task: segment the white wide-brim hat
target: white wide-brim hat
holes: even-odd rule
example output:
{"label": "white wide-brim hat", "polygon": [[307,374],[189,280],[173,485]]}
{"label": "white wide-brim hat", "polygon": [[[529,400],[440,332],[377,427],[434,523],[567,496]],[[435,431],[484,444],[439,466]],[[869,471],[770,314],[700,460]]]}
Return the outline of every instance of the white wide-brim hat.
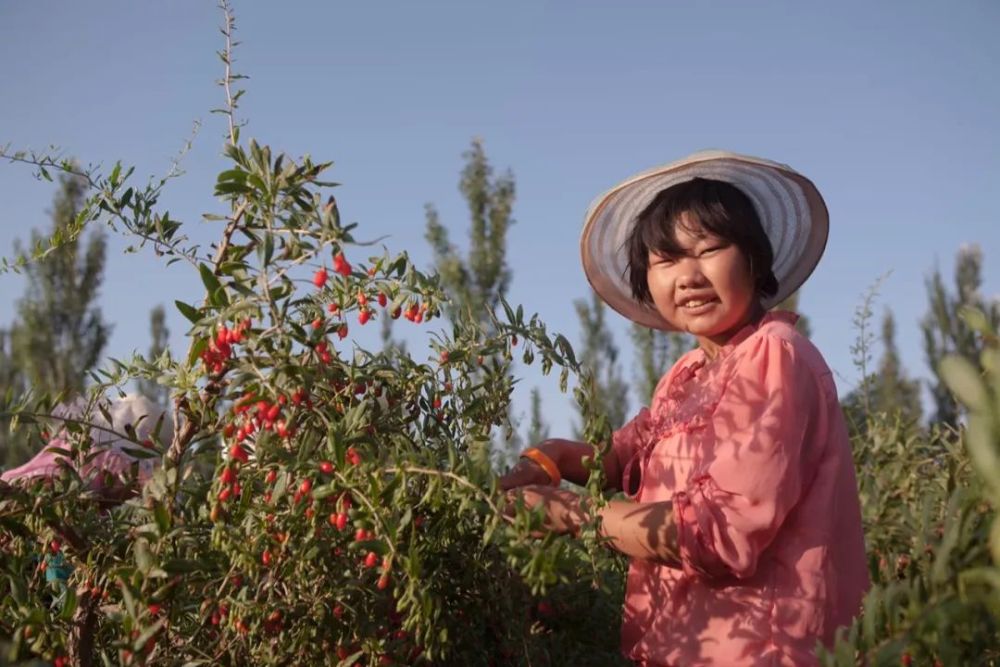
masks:
{"label": "white wide-brim hat", "polygon": [[714,150],[699,152],[669,164],[644,171],[628,179],[596,198],[587,211],[581,239],[581,249],[584,271],[594,290],[612,308],[630,320],[649,327],[664,330],[675,330],[653,306],[641,303],[633,298],[627,274],[628,258],[627,240],[639,215],[661,190],[697,178],[706,178],[730,183],[747,195],[755,207],[773,252],[772,270],[778,283],[777,293],[761,302],[768,310],[795,292],[811,274],[823,254],[828,237],[829,217],[823,198],[812,182],[786,165],[759,158]]}

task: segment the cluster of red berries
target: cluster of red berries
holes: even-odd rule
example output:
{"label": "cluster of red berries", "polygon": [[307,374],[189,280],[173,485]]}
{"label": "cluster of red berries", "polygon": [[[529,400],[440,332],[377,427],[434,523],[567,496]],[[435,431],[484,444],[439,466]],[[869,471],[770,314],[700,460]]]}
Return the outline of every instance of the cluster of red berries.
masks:
{"label": "cluster of red berries", "polygon": [[[241,492],[241,488],[238,481],[238,477],[236,469],[233,465],[226,465],[220,474],[220,482],[222,487],[217,497],[222,504],[234,497],[238,498]],[[240,448],[240,452],[245,456],[245,452]]]}
{"label": "cluster of red berries", "polygon": [[[421,304],[411,303],[403,314],[404,318],[414,323],[418,324],[422,322],[427,311],[428,307],[426,303]],[[392,314],[393,319],[399,318],[400,308],[397,307]]]}
{"label": "cluster of red berries", "polygon": [[350,264],[347,260],[343,252],[339,252],[333,257],[334,267],[334,271],[343,276],[348,276],[352,273],[352,268]]}
{"label": "cluster of red berries", "polygon": [[[295,426],[290,426],[283,416],[283,410],[290,399],[281,394],[273,403],[256,397],[253,392],[248,392],[235,401],[232,412],[237,417],[223,427],[223,437],[235,439],[228,449],[229,458],[235,463],[248,463],[249,455],[243,444],[246,440],[260,429],[272,431],[285,440],[295,436]],[[219,500],[223,502],[234,496],[239,496],[239,486],[236,480],[236,469],[232,466],[228,466],[222,470],[221,476],[224,487],[219,496]],[[299,388],[293,393],[290,400],[294,406],[312,405],[304,389]]]}
{"label": "cluster of red berries", "polygon": [[225,620],[229,613],[228,606],[224,603],[220,603],[212,613],[210,617],[210,621],[213,625],[217,626]]}
{"label": "cluster of red berries", "polygon": [[283,626],[282,621],[282,612],[279,610],[274,610],[264,619],[264,631],[268,634],[272,635],[277,634],[281,631]]}
{"label": "cluster of red berries", "polygon": [[[334,271],[339,274],[345,276],[349,276],[352,272],[352,268],[350,264],[347,260],[343,252],[339,252],[333,257]],[[323,288],[326,284],[329,276],[325,268],[321,268],[314,273],[313,280],[313,284],[318,288]]]}
{"label": "cluster of red berries", "polygon": [[349,512],[352,506],[352,502],[350,496],[344,492],[337,502],[337,511],[331,513],[328,518],[328,523],[339,531],[345,531],[349,520]]}
{"label": "cluster of red berries", "polygon": [[251,324],[250,318],[246,318],[230,330],[225,325],[221,327],[205,349],[201,353],[200,358],[209,372],[216,375],[221,374],[225,369],[226,362],[232,357],[232,345],[242,343]]}
{"label": "cluster of red berries", "polygon": [[[326,365],[330,364],[332,360],[332,356],[327,341],[323,340],[317,342],[314,348],[321,362]],[[345,331],[344,335],[346,336],[346,324],[343,328]]]}
{"label": "cluster of red berries", "polygon": [[[431,317],[427,303],[411,303],[404,312],[401,307],[394,308],[390,314],[393,319],[397,319],[402,315],[408,320],[418,324]],[[358,324],[364,325],[371,321],[373,314],[369,301],[370,296],[363,291],[359,291],[356,298],[358,309]],[[334,272],[348,277],[352,272],[352,266],[346,259],[343,252],[338,252],[334,257]],[[329,275],[325,267],[314,272],[313,283],[318,289],[323,289],[328,281]],[[388,304],[388,296],[383,292],[378,292],[376,298],[378,305],[384,309]],[[340,312],[342,306],[338,303],[334,302],[327,305],[328,313],[335,315]],[[347,336],[348,328],[346,324],[341,324],[336,331],[339,337],[343,339]],[[313,322],[313,327],[318,329],[324,325],[322,318],[315,318]],[[368,269],[368,277],[375,277],[375,266]]]}

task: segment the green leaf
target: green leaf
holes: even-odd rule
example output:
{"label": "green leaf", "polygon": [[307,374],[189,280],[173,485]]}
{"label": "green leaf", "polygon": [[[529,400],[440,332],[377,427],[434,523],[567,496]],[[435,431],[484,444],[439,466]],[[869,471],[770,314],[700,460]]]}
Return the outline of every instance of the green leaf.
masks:
{"label": "green leaf", "polygon": [[272,490],[272,505],[277,506],[280,499],[284,494],[288,487],[291,476],[285,471],[281,471],[276,478],[275,484]]}
{"label": "green leaf", "polygon": [[132,617],[136,617],[136,609],[134,596],[126,581],[123,578],[119,577],[118,581],[127,613]]}
{"label": "green leaf", "polygon": [[165,617],[160,619],[140,633],[133,643],[132,649],[134,653],[141,655],[144,650],[146,643],[157,634],[169,619]]}
{"label": "green leaf", "polygon": [[208,340],[205,338],[197,338],[191,348],[187,363],[190,366],[194,364],[201,354],[208,346]]}
{"label": "green leaf", "polygon": [[26,593],[23,582],[19,578],[8,576],[7,579],[10,585],[10,594],[14,601],[19,605],[23,606],[26,602]]}
{"label": "green leaf", "polygon": [[211,269],[205,263],[199,264],[199,270],[202,280],[207,292],[210,303],[216,306],[223,306],[228,305],[228,300],[223,287]]}
{"label": "green leaf", "polygon": [[231,170],[227,170],[220,173],[217,178],[217,183],[230,182],[245,182],[247,173],[241,169],[233,169]]}
{"label": "green leaf", "polygon": [[138,539],[134,545],[134,554],[137,566],[140,571],[145,573],[152,567],[153,561],[148,546],[148,542],[144,539]]}
{"label": "green leaf", "polygon": [[162,566],[165,571],[169,574],[175,574],[195,572],[205,570],[207,566],[204,562],[198,560],[178,559],[176,558],[165,561]]}
{"label": "green leaf", "polygon": [[[995,565],[1000,565],[1000,516],[994,518],[990,533],[990,539],[989,544],[992,557]],[[1000,587],[997,587],[997,592],[1000,593]],[[1000,577],[1000,573],[997,573],[999,578]]]}
{"label": "green leaf", "polygon": [[364,654],[364,651],[358,651],[337,663],[338,667],[348,667],[355,664]]}
{"label": "green leaf", "polygon": [[968,306],[961,306],[959,309],[959,315],[971,329],[981,334],[989,334],[993,333],[990,329],[989,322],[985,314],[982,310]]}
{"label": "green leaf", "polygon": [[265,233],[263,240],[263,259],[262,263],[264,267],[268,267],[270,264],[273,256],[274,248],[274,236],[270,233]]}
{"label": "green leaf", "polygon": [[221,195],[240,194],[248,192],[250,189],[246,184],[228,181],[227,182],[217,183],[215,189],[214,195]]}
{"label": "green leaf", "polygon": [[397,534],[402,532],[411,523],[413,515],[412,508],[407,508],[400,520],[396,528]]}
{"label": "green leaf", "polygon": [[321,500],[337,492],[338,489],[334,483],[329,483],[313,488],[312,495],[315,500]]}
{"label": "green leaf", "polygon": [[199,311],[192,306],[179,300],[175,300],[175,305],[180,312],[190,321],[196,325],[201,319],[201,315]]}
{"label": "green leaf", "polygon": [[969,419],[966,442],[970,457],[975,467],[996,495],[1000,495],[1000,453],[996,447],[997,435],[994,431],[994,420],[992,415],[972,414]]}
{"label": "green leaf", "polygon": [[962,403],[972,410],[980,410],[986,407],[988,398],[984,384],[976,367],[965,358],[957,355],[950,355],[941,360],[939,367],[939,373],[949,388]]}
{"label": "green leaf", "polygon": [[146,459],[157,458],[161,456],[158,452],[140,447],[128,447],[122,446],[122,451],[132,457],[139,459]]}
{"label": "green leaf", "polygon": [[171,521],[169,513],[164,504],[157,502],[153,509],[154,518],[161,535],[166,534],[169,530]]}
{"label": "green leaf", "polygon": [[60,618],[67,621],[71,619],[77,607],[78,600],[75,588],[71,586],[66,589],[62,607],[60,614]]}

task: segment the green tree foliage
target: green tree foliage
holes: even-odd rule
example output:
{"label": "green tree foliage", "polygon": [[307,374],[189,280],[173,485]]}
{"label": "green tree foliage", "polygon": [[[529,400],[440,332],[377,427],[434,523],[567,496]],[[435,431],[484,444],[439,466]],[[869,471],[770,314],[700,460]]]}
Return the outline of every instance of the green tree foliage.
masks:
{"label": "green tree foliage", "polygon": [[[506,511],[488,456],[489,433],[507,420],[513,349],[525,362],[560,371],[562,387],[582,372],[566,337],[549,335],[541,321],[506,303],[489,331],[463,310],[418,358],[367,352],[339,336],[386,293],[385,313],[401,303],[436,323],[448,296],[437,277],[420,271],[403,255],[365,256],[324,191],[329,163],[295,160],[252,141],[225,147],[230,163],[216,183],[215,195],[229,200],[228,214],[211,217],[224,229],[211,257],[199,255],[194,267],[205,287],[200,304],[176,303],[190,323],[188,352],[156,369],[142,358],[118,365],[89,390],[92,398],[155,372],[167,379],[176,400],[176,428],[168,441],[137,442],[126,429],[120,436],[138,455],[158,457],[160,466],[140,489],[126,470],[120,482],[139,497],[101,511],[104,497],[69,469],[40,485],[0,485],[0,649],[5,660],[43,659],[77,665],[114,664],[364,664],[551,664],[554,656],[568,664],[620,665],[615,619],[621,614],[621,566],[599,537],[593,515],[576,538],[540,534],[541,517],[518,506]],[[96,197],[113,211],[126,196],[114,180],[95,176]],[[83,460],[90,452],[89,428],[67,429],[68,454]],[[586,489],[588,508],[602,505],[603,472],[596,465]],[[50,420],[35,402],[0,406],[25,419]],[[49,582],[41,570],[59,565],[69,579]],[[320,267],[332,253],[341,258],[333,274]],[[292,278],[304,265],[314,272],[311,282]],[[586,386],[573,388],[578,401],[590,402]],[[587,432],[600,431],[600,419],[587,419]]]}
{"label": "green tree foliage", "polygon": [[[592,515],[576,540],[544,533],[538,516],[515,506],[508,517],[484,452],[490,431],[508,417],[512,354],[560,373],[560,385],[585,377],[568,341],[500,299],[504,317],[486,326],[468,309],[462,309],[424,357],[370,353],[340,340],[339,331],[361,311],[357,296],[387,294],[391,305],[414,304],[435,319],[448,298],[438,277],[420,272],[404,255],[364,257],[325,191],[327,163],[291,159],[253,141],[242,143],[230,116],[229,168],[219,175],[214,194],[229,201],[226,215],[211,216],[224,230],[211,258],[185,246],[174,225],[154,207],[160,185],[132,186],[117,165],[109,176],[85,172],[94,193],[84,204],[83,221],[111,220],[140,237],[154,236],[171,259],[190,259],[206,288],[199,304],[176,304],[191,323],[188,354],[156,366],[139,358],[105,373],[88,390],[93,399],[136,379],[163,376],[177,398],[178,427],[166,442],[141,443],[121,434],[141,455],[159,457],[159,469],[130,502],[116,505],[67,469],[48,484],[0,486],[0,661],[85,665],[304,664],[617,665],[623,559],[608,553]],[[862,404],[867,427],[852,438],[873,584],[861,616],[820,659],[825,666],[1000,665],[1000,359],[995,312],[971,309],[937,298],[936,332],[973,344],[939,358],[934,369],[965,415],[957,428],[941,422],[919,431],[881,410],[879,385],[869,370],[871,293],[858,313],[861,335],[855,349],[865,387]],[[590,442],[607,442],[606,410],[592,383],[581,382],[574,391]],[[24,430],[36,433],[53,425],[44,401],[4,398],[0,414],[21,417]],[[331,252],[351,255],[335,276],[318,270],[311,286],[289,273],[306,266],[318,269]],[[67,422],[68,455],[82,459],[90,452],[89,428]],[[589,508],[604,502],[601,466],[594,466],[585,491]],[[887,352],[879,368],[898,368],[892,322],[881,329]],[[604,328],[600,304],[581,304],[591,332]],[[232,19],[227,11],[224,83],[228,94]],[[0,335],[0,374],[18,372]],[[590,341],[606,363],[610,341],[595,333]],[[31,256],[50,255],[79,235],[73,234]],[[65,168],[52,158],[26,157],[40,168]],[[335,301],[340,313],[312,327]],[[70,572],[65,579],[47,577],[49,566]]]}
{"label": "green tree foliage", "polygon": [[660,380],[680,357],[696,345],[694,338],[688,334],[660,331],[632,323],[629,332],[634,347],[635,389],[639,404],[648,405]]}
{"label": "green tree foliage", "polygon": [[811,337],[811,328],[808,318],[799,311],[799,298],[800,294],[797,290],[781,302],[775,306],[775,310],[784,310],[796,313],[800,317],[796,323],[796,329],[806,337]]}
{"label": "green tree foliage", "polygon": [[[51,394],[77,394],[82,392],[87,380],[87,372],[96,366],[112,329],[103,319],[99,308],[94,303],[98,295],[103,275],[106,243],[103,233],[94,232],[83,248],[80,238],[71,239],[43,260],[26,266],[27,292],[17,305],[17,320],[10,332],[12,353],[22,371],[27,385],[35,391]],[[54,199],[52,214],[52,235],[59,234],[75,222],[81,208],[85,186],[78,178],[66,175],[60,178],[58,191]],[[31,246],[38,246],[44,236],[33,231]]]}
{"label": "green tree foliage", "polygon": [[543,418],[541,394],[539,389],[536,387],[532,389],[530,399],[530,410],[529,425],[524,440],[530,445],[534,445],[541,442],[549,437],[549,429]]}
{"label": "green tree foliage", "polygon": [[866,426],[853,439],[872,585],[859,620],[841,633],[837,646],[830,652],[820,650],[824,666],[850,667],[859,664],[888,667],[898,665],[1000,665],[1000,526],[996,511],[1000,497],[1000,419],[995,407],[1000,399],[1000,351],[996,346],[996,332],[982,311],[964,311],[963,325],[980,334],[985,348],[975,362],[955,353],[944,358],[939,366],[940,378],[968,411],[968,428],[957,429],[938,422],[924,432],[908,428],[896,413],[866,412]]}
{"label": "green tree foliage", "polygon": [[8,331],[4,330],[0,330],[0,386],[4,392],[8,392],[17,395],[21,394],[24,390],[24,379],[19,367],[12,353],[10,342],[10,335]]}
{"label": "green tree foliage", "polygon": [[[575,300],[574,304],[581,326],[580,362],[590,372],[591,390],[596,399],[596,403],[593,407],[606,416],[611,429],[616,429],[623,425],[628,415],[628,387],[622,376],[619,351],[612,334],[605,321],[607,308],[596,293],[592,293],[590,303],[583,299]],[[575,426],[575,437],[579,439],[583,434],[582,428]]]}
{"label": "green tree foliage", "polygon": [[[71,237],[39,261],[25,265],[26,292],[16,305],[16,318],[8,331],[0,333],[0,386],[12,399],[30,391],[55,397],[82,393],[87,381],[87,373],[96,366],[111,330],[94,304],[102,281],[105,257],[105,238],[99,231],[91,234],[84,247],[80,238]],[[52,225],[48,235],[32,232],[31,248],[39,248],[43,238],[63,236],[77,222],[86,185],[72,174],[60,177],[51,212]],[[44,438],[29,439],[27,432],[9,428],[8,420],[0,419],[0,465],[6,468],[14,467],[30,458],[44,442]],[[20,253],[19,242],[14,248]]]}
{"label": "green tree foliage", "polygon": [[397,354],[406,354],[406,342],[395,338],[393,334],[393,319],[390,317],[382,317],[380,327],[380,339],[382,343],[384,353],[391,357]]}
{"label": "green tree foliage", "polygon": [[935,270],[926,283],[929,302],[928,310],[921,323],[926,359],[935,376],[931,389],[935,407],[934,421],[953,426],[958,423],[960,413],[959,406],[940,375],[939,368],[941,361],[948,355],[958,355],[976,364],[983,349],[983,339],[959,315],[962,310],[972,308],[983,312],[989,324],[994,328],[1000,325],[1000,305],[995,301],[987,302],[980,293],[981,282],[982,252],[978,244],[961,247],[956,258],[953,294],[948,292],[939,270]]}
{"label": "green tree foliage", "polygon": [[[512,214],[516,191],[513,174],[509,170],[496,177],[487,156],[481,139],[475,138],[464,155],[465,164],[460,177],[459,188],[469,209],[469,247],[465,257],[450,240],[448,230],[441,222],[436,208],[431,204],[426,205],[426,237],[434,254],[433,270],[439,275],[443,289],[449,294],[449,303],[445,305],[445,313],[452,322],[468,319],[478,322],[489,331],[493,329],[493,319],[497,307],[506,294],[511,277],[506,255],[507,230],[514,222]],[[516,428],[512,424],[505,431],[504,437],[495,443],[495,456],[500,465],[508,463],[523,445]],[[510,415],[508,422],[515,421]]]}
{"label": "green tree foliage", "polygon": [[[11,400],[16,396],[22,395],[25,391],[23,375],[10,349],[10,337],[8,332],[0,329],[0,391],[7,396],[6,400]],[[5,469],[13,467],[30,458],[31,451],[26,434],[17,428],[11,429],[8,420],[0,418],[0,467]]]}
{"label": "green tree foliage", "polygon": [[426,237],[434,253],[434,268],[440,277],[443,287],[452,297],[451,304],[446,307],[446,313],[452,321],[459,317],[470,317],[488,326],[499,301],[506,293],[511,276],[506,257],[506,238],[508,229],[514,222],[511,216],[515,197],[515,185],[513,175],[509,172],[495,177],[481,141],[478,137],[464,154],[466,163],[461,175],[459,187],[468,205],[470,217],[468,256],[463,259],[455,246],[450,242],[448,231],[440,222],[437,210],[429,203],[426,208]]}
{"label": "green tree foliage", "polygon": [[868,415],[879,414],[899,421],[901,430],[907,431],[920,428],[922,409],[920,396],[921,386],[919,381],[910,377],[902,366],[895,340],[895,322],[890,310],[886,309],[882,320],[881,339],[882,353],[876,371],[868,374],[860,386],[850,392],[841,400],[849,426],[854,435],[863,434],[868,427]]}
{"label": "green tree foliage", "polygon": [[[151,340],[148,359],[157,360],[168,350],[169,342],[169,330],[166,325],[166,312],[161,304],[151,310],[150,317],[150,326]],[[169,391],[167,387],[163,386],[152,380],[139,380],[137,384],[139,392],[158,405],[167,406],[169,399]]]}
{"label": "green tree foliage", "polygon": [[902,366],[895,340],[895,322],[891,311],[886,309],[882,324],[882,355],[873,385],[876,410],[890,415],[899,414],[904,426],[911,427],[919,423],[922,413],[920,398],[921,387],[919,381],[910,378]]}

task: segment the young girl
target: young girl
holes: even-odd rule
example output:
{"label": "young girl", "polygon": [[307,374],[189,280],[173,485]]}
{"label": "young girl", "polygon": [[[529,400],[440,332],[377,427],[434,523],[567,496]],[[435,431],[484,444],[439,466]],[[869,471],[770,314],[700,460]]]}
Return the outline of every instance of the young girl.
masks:
{"label": "young girl", "polygon": [[[649,327],[692,333],[700,345],[680,358],[658,385],[650,405],[614,434],[612,447],[602,462],[609,486],[624,491],[629,500],[613,500],[601,513],[601,528],[613,547],[630,557],[621,639],[623,653],[638,664],[679,666],[814,665],[817,641],[830,646],[837,628],[851,622],[869,585],[856,480],[847,432],[831,373],[817,349],[795,329],[795,314],[768,310],[794,292],[812,272],[824,250],[828,228],[827,210],[813,183],[784,165],[728,153],[701,153],[633,177],[598,198],[588,212],[582,238],[583,266],[594,289],[610,306],[629,319]],[[500,483],[532,506],[543,506],[551,530],[574,533],[584,516],[577,493],[556,488],[562,478],[581,485],[588,475],[580,460],[593,454],[589,444],[553,438],[530,449]]]}

